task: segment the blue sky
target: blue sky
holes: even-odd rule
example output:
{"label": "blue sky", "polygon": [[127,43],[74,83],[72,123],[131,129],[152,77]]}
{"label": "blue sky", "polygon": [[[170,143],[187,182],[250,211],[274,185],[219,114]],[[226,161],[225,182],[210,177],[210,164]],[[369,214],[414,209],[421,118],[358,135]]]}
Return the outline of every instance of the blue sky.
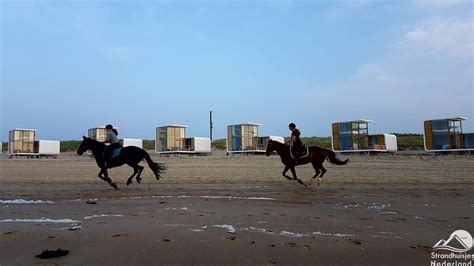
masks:
{"label": "blue sky", "polygon": [[[369,130],[373,132],[422,132],[423,120],[461,115],[474,119],[473,102],[474,43],[473,8],[472,1],[385,1],[381,0],[301,1],[271,1],[0,1],[1,13],[0,97],[1,111],[0,139],[6,141],[11,128],[36,128],[40,139],[79,139],[89,128],[110,123],[121,127],[120,136],[153,139],[155,127],[173,123],[188,124],[188,136],[208,136],[208,110],[214,110],[214,137],[225,138],[226,125],[244,122],[262,122],[261,135],[289,135],[287,124],[294,121],[306,136],[329,136],[331,122],[363,118],[375,120]],[[464,131],[474,131],[473,123],[467,120]]]}

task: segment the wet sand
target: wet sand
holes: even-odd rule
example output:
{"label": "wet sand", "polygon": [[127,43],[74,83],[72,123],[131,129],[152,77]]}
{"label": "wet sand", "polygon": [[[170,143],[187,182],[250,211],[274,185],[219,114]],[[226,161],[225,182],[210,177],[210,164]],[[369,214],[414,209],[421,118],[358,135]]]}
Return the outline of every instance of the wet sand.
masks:
{"label": "wet sand", "polygon": [[[442,238],[446,239],[454,230],[461,229],[474,233],[474,189],[472,175],[474,168],[473,156],[381,156],[349,156],[350,162],[344,166],[324,165],[328,170],[320,187],[313,183],[308,189],[281,176],[282,166],[278,158],[261,156],[152,158],[168,165],[168,171],[159,182],[155,180],[150,170],[146,168],[142,176],[142,183],[126,186],[126,179],[133,172],[126,166],[111,170],[111,176],[121,189],[116,191],[97,178],[98,169],[92,160],[85,157],[66,157],[56,160],[0,160],[0,265],[62,264],[71,265],[224,265],[361,265],[428,265],[430,261],[430,248]],[[35,258],[43,249],[68,249],[71,253],[64,257],[44,260]],[[299,177],[309,183],[314,173],[310,166],[301,166],[296,169]],[[35,200],[30,202],[12,201],[16,199]]]}

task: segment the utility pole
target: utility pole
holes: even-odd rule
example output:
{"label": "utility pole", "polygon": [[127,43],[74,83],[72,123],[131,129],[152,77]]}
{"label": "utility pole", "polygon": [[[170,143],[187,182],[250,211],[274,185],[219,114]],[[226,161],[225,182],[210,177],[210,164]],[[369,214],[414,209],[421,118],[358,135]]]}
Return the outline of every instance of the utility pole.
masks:
{"label": "utility pole", "polygon": [[212,115],[213,111],[211,109],[210,114],[210,139],[212,142],[213,138],[212,132],[213,130],[213,126]]}

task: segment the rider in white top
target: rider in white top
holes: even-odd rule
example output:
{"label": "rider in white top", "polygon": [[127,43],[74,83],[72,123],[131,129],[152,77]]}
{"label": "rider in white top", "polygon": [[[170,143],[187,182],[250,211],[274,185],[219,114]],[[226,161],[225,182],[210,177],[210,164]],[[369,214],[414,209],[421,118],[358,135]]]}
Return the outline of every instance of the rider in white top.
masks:
{"label": "rider in white top", "polygon": [[119,143],[119,140],[113,128],[107,128],[106,126],[107,131],[106,138],[106,142],[112,144]]}

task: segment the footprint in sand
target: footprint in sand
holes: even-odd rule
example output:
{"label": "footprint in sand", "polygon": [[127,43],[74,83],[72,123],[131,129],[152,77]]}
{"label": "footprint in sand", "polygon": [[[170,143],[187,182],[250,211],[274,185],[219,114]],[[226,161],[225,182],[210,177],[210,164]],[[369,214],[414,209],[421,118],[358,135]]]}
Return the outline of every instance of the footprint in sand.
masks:
{"label": "footprint in sand", "polygon": [[5,236],[10,236],[15,237],[23,235],[27,234],[26,233],[19,231],[11,231],[3,233],[0,235]]}
{"label": "footprint in sand", "polygon": [[234,236],[229,236],[224,238],[226,239],[224,240],[236,240],[236,237]]}
{"label": "footprint in sand", "polygon": [[310,248],[310,246],[308,245],[299,245],[293,242],[288,242],[284,244],[287,245],[285,246],[292,248],[303,248],[309,250]]}
{"label": "footprint in sand", "polygon": [[433,250],[433,248],[429,246],[421,245],[416,245],[414,246],[409,247],[418,251],[429,253],[431,253]]}
{"label": "footprint in sand", "polygon": [[405,218],[396,218],[392,219],[385,219],[385,221],[390,222],[394,222],[407,221],[407,219]]}
{"label": "footprint in sand", "polygon": [[122,237],[128,237],[131,235],[127,234],[116,234],[109,236],[113,238]]}
{"label": "footprint in sand", "polygon": [[162,239],[163,242],[170,242],[172,240],[168,239]]}
{"label": "footprint in sand", "polygon": [[272,244],[273,245],[269,245],[269,247],[276,247],[276,245]]}
{"label": "footprint in sand", "polygon": [[349,239],[349,243],[356,244],[357,245],[361,245],[362,243],[362,241],[361,240],[353,239]]}

